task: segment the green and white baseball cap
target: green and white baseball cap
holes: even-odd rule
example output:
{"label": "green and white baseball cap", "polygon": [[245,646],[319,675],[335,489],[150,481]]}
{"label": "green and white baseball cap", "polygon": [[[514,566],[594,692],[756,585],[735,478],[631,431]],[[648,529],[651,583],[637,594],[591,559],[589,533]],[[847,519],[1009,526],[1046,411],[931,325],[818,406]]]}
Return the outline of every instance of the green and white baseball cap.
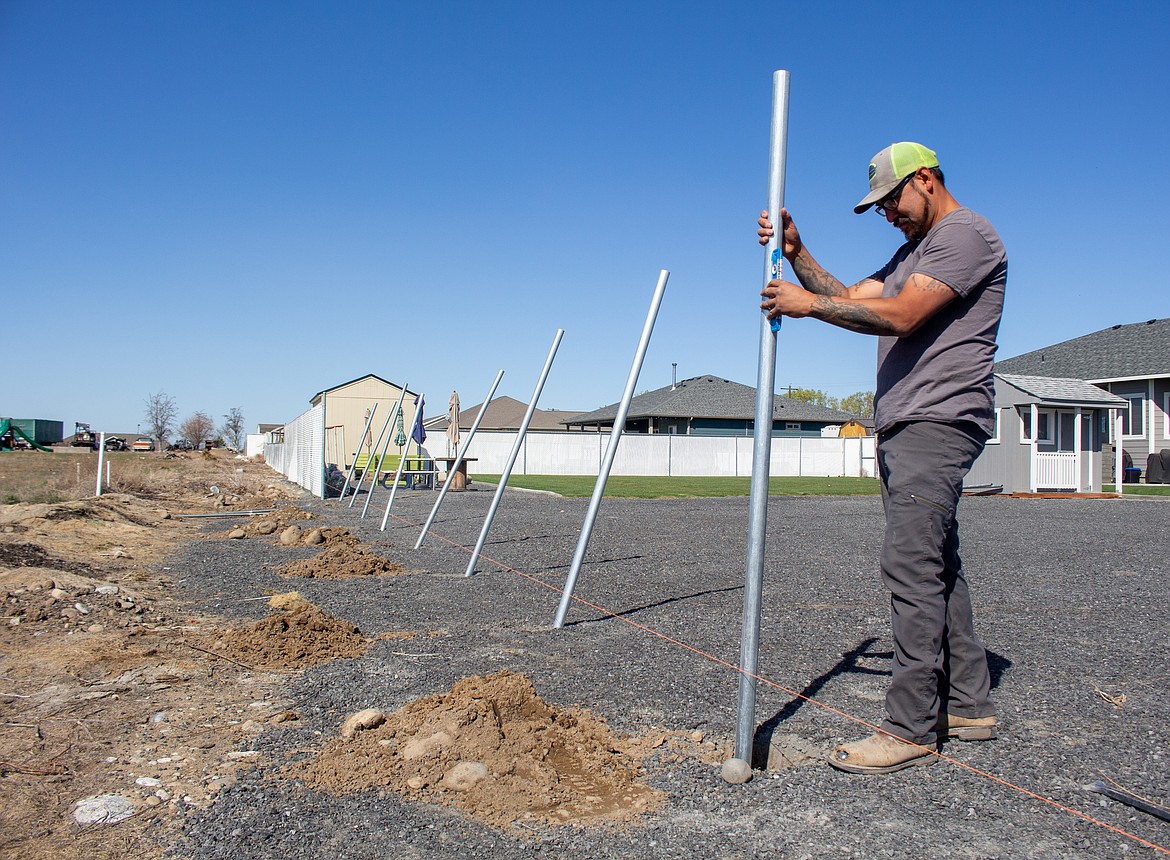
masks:
{"label": "green and white baseball cap", "polygon": [[918,143],[910,142],[897,142],[883,149],[874,156],[868,167],[870,191],[854,208],[855,213],[861,214],[891,193],[904,178],[923,167],[930,168],[937,167],[939,163],[935,152]]}

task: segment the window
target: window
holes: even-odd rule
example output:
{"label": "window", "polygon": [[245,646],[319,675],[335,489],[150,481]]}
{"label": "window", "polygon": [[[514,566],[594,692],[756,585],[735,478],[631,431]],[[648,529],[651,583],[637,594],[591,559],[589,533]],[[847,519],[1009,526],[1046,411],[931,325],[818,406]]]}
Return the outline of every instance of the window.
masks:
{"label": "window", "polygon": [[1145,398],[1143,394],[1136,394],[1124,394],[1120,395],[1128,401],[1128,408],[1122,408],[1121,412],[1122,420],[1122,438],[1139,438],[1144,435],[1145,427]]}
{"label": "window", "polygon": [[992,436],[988,439],[986,444],[1000,444],[1001,424],[1001,410],[997,408],[993,410],[994,414],[994,431]]}
{"label": "window", "polygon": [[[1038,432],[1037,442],[1055,443],[1056,423],[1054,410],[1038,410],[1037,415]],[[1021,407],[1021,442],[1032,441],[1031,414],[1031,407]]]}
{"label": "window", "polygon": [[802,431],[802,426],[800,422],[786,422],[785,429],[787,431]]}

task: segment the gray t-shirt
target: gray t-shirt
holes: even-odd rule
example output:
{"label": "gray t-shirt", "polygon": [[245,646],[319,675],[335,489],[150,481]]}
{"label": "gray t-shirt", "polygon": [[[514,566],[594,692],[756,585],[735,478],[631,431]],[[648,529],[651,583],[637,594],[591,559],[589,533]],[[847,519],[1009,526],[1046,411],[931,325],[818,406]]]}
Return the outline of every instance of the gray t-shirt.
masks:
{"label": "gray t-shirt", "polygon": [[946,214],[922,240],[905,243],[885,266],[870,277],[884,282],[883,297],[896,296],[914,272],[933,278],[950,286],[959,295],[907,337],[879,337],[874,422],[879,433],[907,419],[946,422],[966,421],[976,424],[990,436],[994,431],[994,404],[993,364],[1007,275],[1007,254],[997,233],[988,220],[965,207]]}

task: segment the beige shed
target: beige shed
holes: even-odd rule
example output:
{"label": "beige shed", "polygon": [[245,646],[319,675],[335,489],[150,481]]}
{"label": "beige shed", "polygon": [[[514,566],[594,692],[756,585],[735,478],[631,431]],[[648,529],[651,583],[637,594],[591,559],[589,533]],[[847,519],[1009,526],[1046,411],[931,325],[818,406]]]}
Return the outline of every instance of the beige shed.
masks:
{"label": "beige shed", "polygon": [[[344,471],[352,465],[358,453],[369,453],[388,416],[392,413],[403,388],[372,373],[363,376],[316,393],[310,400],[311,407],[323,403],[325,408],[325,463],[334,463]],[[418,393],[408,390],[403,400],[404,427],[412,427],[416,408],[413,402]],[[363,443],[362,438],[370,413],[376,404],[369,432]],[[392,438],[398,422],[393,422],[386,431]],[[391,440],[387,454],[394,455],[398,453]]]}

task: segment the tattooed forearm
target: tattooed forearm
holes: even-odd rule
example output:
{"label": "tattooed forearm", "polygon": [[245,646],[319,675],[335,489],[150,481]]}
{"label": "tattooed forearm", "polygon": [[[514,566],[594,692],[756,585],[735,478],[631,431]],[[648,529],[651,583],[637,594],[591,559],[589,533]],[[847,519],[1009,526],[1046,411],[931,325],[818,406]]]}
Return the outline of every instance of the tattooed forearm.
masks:
{"label": "tattooed forearm", "polygon": [[867,305],[857,302],[838,302],[829,297],[819,296],[814,300],[810,315],[829,323],[863,334],[897,336],[899,332],[894,324]]}
{"label": "tattooed forearm", "polygon": [[808,291],[819,295],[830,296],[843,296],[847,294],[847,288],[838,280],[813,261],[809,263],[799,257],[793,262],[793,269],[802,286]]}

